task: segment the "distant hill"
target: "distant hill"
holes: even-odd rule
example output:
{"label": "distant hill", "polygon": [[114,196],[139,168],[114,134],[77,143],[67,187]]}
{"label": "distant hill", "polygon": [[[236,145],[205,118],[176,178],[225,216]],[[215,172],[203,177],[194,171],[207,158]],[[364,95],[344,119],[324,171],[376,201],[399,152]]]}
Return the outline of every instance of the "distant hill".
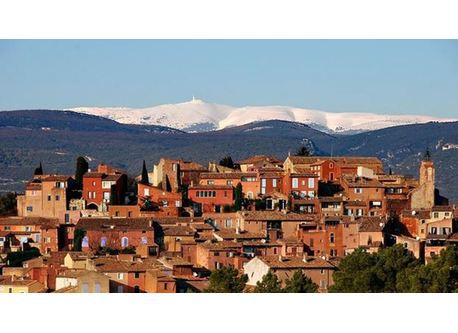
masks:
{"label": "distant hill", "polygon": [[458,191],[454,179],[458,165],[458,150],[447,144],[458,144],[458,122],[446,123],[430,123],[394,127],[352,135],[335,135],[327,134],[300,123],[275,120],[256,122],[235,127],[230,127],[217,131],[198,133],[187,133],[167,127],[142,125],[120,124],[110,119],[68,111],[35,110],[29,111],[0,112],[0,191],[15,190],[23,190],[24,182],[29,179],[35,167],[42,161],[46,172],[74,173],[76,156],[82,155],[87,157],[92,167],[102,162],[126,169],[130,174],[135,175],[140,173],[143,158],[150,168],[160,157],[179,158],[196,161],[206,164],[210,160],[217,161],[226,155],[231,155],[235,161],[256,154],[270,154],[284,159],[289,152],[294,153],[301,144],[306,144],[318,155],[336,155],[377,156],[383,160],[387,168],[392,167],[393,171],[417,176],[419,160],[427,146],[431,150],[433,158],[436,162],[438,186],[443,194],[458,202]]}

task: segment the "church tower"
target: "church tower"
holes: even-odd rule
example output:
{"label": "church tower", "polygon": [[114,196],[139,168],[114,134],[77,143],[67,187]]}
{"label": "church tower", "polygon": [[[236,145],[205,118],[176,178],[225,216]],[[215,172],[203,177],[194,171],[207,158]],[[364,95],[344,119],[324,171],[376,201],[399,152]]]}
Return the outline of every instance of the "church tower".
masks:
{"label": "church tower", "polygon": [[435,168],[434,163],[431,159],[429,150],[427,150],[420,164],[419,187],[412,193],[411,200],[411,205],[412,209],[431,209],[435,204]]}

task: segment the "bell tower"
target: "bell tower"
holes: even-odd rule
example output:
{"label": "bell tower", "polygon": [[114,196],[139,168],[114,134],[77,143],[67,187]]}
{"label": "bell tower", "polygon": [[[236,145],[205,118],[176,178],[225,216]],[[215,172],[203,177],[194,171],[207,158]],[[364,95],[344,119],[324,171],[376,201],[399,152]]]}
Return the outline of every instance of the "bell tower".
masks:
{"label": "bell tower", "polygon": [[431,159],[429,150],[427,150],[420,164],[419,181],[419,186],[414,192],[412,196],[412,201],[411,203],[412,209],[431,209],[435,204],[435,168],[434,163]]}

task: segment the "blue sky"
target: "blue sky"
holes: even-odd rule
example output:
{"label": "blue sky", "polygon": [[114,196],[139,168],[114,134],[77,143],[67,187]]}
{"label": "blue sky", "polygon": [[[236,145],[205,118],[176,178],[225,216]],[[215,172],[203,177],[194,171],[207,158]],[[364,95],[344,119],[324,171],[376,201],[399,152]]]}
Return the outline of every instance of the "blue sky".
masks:
{"label": "blue sky", "polygon": [[286,105],[340,112],[350,111],[395,114],[425,114],[448,117],[458,116],[458,41],[436,40],[258,40],[83,40],[0,40],[0,110],[47,108],[55,109],[79,106],[115,106],[144,107],[167,103],[175,103],[190,100],[193,95],[207,101],[238,106],[249,105]]}

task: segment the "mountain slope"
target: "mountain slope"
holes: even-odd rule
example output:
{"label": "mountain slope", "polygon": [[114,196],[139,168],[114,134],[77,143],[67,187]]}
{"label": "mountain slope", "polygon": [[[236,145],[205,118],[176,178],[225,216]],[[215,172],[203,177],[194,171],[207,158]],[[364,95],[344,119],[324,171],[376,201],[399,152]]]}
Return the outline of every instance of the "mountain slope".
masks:
{"label": "mountain slope", "polygon": [[282,120],[307,124],[316,129],[331,133],[342,133],[368,131],[394,126],[419,123],[424,123],[432,121],[457,121],[458,119],[450,119],[426,116],[410,115],[384,115],[369,113],[336,113],[285,106],[253,106],[237,107],[210,103],[194,98],[191,102],[161,105],[153,107],[136,109],[130,108],[116,108],[82,107],[70,109],[77,112],[105,117],[122,123],[135,124],[160,125],[180,129],[185,131],[200,132],[231,127],[251,123],[255,121]]}
{"label": "mountain slope", "polygon": [[455,179],[458,166],[458,149],[452,147],[458,147],[458,122],[448,123],[432,123],[393,127],[354,135],[330,135],[300,123],[273,120],[257,122],[210,132],[198,133],[187,133],[161,127],[121,124],[108,119],[71,112],[42,110],[0,113],[0,191],[14,190],[23,191],[24,182],[32,175],[33,169],[42,161],[46,172],[74,174],[76,156],[83,155],[89,159],[91,168],[102,162],[126,169],[132,176],[140,173],[143,159],[145,159],[149,168],[162,157],[187,159],[206,164],[209,160],[217,161],[226,155],[231,155],[235,161],[257,154],[270,154],[282,159],[286,157],[289,152],[294,153],[300,145],[305,144],[312,148],[317,155],[336,155],[377,156],[384,161],[386,168],[392,167],[393,171],[417,176],[419,161],[427,146],[431,150],[433,159],[437,166],[437,184],[443,194],[458,202],[458,190]]}

